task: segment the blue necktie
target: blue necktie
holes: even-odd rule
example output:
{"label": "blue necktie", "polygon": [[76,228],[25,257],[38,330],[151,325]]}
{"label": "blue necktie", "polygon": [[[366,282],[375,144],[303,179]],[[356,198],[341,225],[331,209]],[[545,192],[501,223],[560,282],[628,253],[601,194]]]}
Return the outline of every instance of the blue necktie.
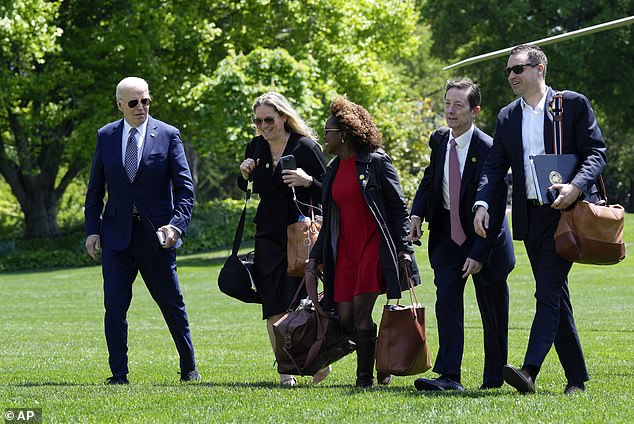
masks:
{"label": "blue necktie", "polygon": [[131,128],[128,139],[126,149],[124,167],[131,183],[134,179],[137,171],[138,161],[138,148],[135,135],[136,137],[137,129],[135,128]]}

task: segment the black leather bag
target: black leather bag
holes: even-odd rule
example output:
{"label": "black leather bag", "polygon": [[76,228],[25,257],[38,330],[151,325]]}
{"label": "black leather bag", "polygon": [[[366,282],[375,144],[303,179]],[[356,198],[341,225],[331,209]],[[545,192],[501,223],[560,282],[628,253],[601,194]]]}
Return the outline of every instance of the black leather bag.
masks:
{"label": "black leather bag", "polygon": [[225,262],[220,272],[218,279],[218,284],[220,291],[227,295],[246,303],[262,303],[255,286],[255,276],[254,251],[250,252],[246,255],[242,255],[238,256],[238,251],[240,246],[244,228],[247,204],[250,197],[250,189],[247,189],[245,204],[234,238],[232,252]]}
{"label": "black leather bag", "polygon": [[[340,359],[355,350],[356,346],[344,332],[337,316],[333,314],[325,312],[320,308],[316,309],[311,299],[304,299],[296,310],[292,310],[289,306],[289,311],[273,325],[276,342],[275,351],[279,374],[308,375],[313,375],[323,368]],[[290,305],[295,305],[302,287],[306,284],[307,293],[316,293],[316,288],[312,292],[305,277]]]}

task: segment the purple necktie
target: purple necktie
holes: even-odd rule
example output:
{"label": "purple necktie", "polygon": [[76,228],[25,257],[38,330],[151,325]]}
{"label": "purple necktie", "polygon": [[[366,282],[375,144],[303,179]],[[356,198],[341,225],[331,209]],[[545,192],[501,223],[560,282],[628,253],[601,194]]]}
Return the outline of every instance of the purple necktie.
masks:
{"label": "purple necktie", "polygon": [[460,198],[461,176],[459,163],[456,148],[456,143],[454,139],[450,140],[449,165],[449,183],[450,205],[451,238],[457,245],[461,246],[466,241],[466,236],[461,225],[459,216]]}

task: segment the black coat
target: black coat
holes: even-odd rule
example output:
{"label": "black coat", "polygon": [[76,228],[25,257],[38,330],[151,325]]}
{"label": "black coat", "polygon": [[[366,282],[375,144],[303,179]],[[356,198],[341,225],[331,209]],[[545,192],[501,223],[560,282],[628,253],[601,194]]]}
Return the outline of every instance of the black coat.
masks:
{"label": "black coat", "polygon": [[[476,127],[470,141],[461,181],[459,216],[468,241],[460,248],[466,256],[484,264],[482,274],[486,281],[499,281],[501,276],[510,273],[515,264],[514,250],[505,212],[508,189],[507,184],[501,184],[489,207],[490,221],[486,239],[476,235],[473,223],[474,217],[473,206],[482,170],[492,145],[492,138]],[[429,256],[431,259],[434,248],[439,245],[439,238],[443,236],[441,229],[443,224],[441,217],[444,212],[442,184],[446,154],[449,142],[449,128],[441,128],[432,134],[430,138],[431,155],[430,164],[424,171],[424,176],[417,191],[412,208],[412,214],[425,219],[429,224],[429,239],[428,244]]]}
{"label": "black coat", "polygon": [[[263,319],[281,313],[288,309],[301,282],[301,278],[287,276],[287,225],[297,221],[301,211],[303,215],[310,217],[309,208],[293,201],[293,191],[282,181],[281,166],[273,168],[271,152],[268,143],[261,135],[252,139],[247,146],[244,158],[252,158],[259,162],[251,176],[254,192],[259,194],[259,203],[254,221],[256,225],[255,244],[255,284],[262,302]],[[297,166],[315,179],[311,187],[296,187],[295,192],[298,200],[303,203],[317,205],[321,197],[321,176],[325,170],[325,163],[319,145],[314,141],[298,134],[292,133],[284,150],[283,155],[291,154],[295,157]],[[246,191],[247,182],[238,175],[238,186]]]}
{"label": "black coat", "polygon": [[[526,206],[526,194],[522,134],[522,115],[521,98],[500,109],[497,119],[496,130],[492,148],[483,170],[475,201],[485,201],[490,205],[502,186],[506,184],[505,179],[509,166],[513,172],[512,209],[512,217],[513,239],[524,240],[528,238],[528,210]],[[563,154],[576,154],[581,165],[579,170],[571,182],[582,190],[582,198],[592,202],[598,200],[598,190],[596,182],[606,163],[606,145],[588,99],[579,93],[565,90],[563,100]],[[545,107],[544,114],[544,146],[546,154],[553,154],[553,118],[549,108]],[[548,88],[545,106],[550,105],[555,92],[552,88]]]}
{"label": "black coat", "polygon": [[[393,299],[401,297],[401,291],[407,289],[406,282],[401,282],[398,258],[400,252],[410,253],[413,261],[410,270],[415,286],[421,283],[411,244],[408,240],[409,218],[405,201],[396,171],[389,157],[382,149],[372,152],[361,150],[356,157],[356,166],[358,179],[363,196],[376,220],[381,236],[380,253],[380,261],[387,290],[387,297]],[[334,307],[333,293],[334,273],[336,266],[335,252],[337,247],[339,230],[339,211],[332,198],[332,185],[339,166],[340,159],[336,156],[329,164],[322,180],[323,188],[322,202],[324,213],[322,229],[310,256],[319,264],[324,264],[324,283],[325,307],[330,308]]]}

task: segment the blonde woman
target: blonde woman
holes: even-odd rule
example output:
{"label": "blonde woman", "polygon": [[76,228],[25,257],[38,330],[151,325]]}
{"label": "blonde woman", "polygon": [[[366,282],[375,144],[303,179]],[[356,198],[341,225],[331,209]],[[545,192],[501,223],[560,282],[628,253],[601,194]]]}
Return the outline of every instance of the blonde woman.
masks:
{"label": "blonde woman", "polygon": [[[321,176],[325,171],[325,163],[320,146],[316,143],[314,133],[305,123],[283,95],[272,91],[257,98],[253,105],[253,121],[257,134],[247,145],[244,161],[240,165],[239,188],[246,190],[248,180],[252,180],[254,192],[259,194],[260,199],[255,219],[256,228],[255,247],[256,287],[261,297],[263,317],[266,321],[270,340],[274,349],[275,341],[272,326],[287,310],[300,283],[301,278],[287,276],[287,225],[298,221],[299,215],[310,216],[307,205],[320,203],[322,191]],[[293,155],[296,163],[296,170],[283,170],[279,159],[286,155]],[[293,375],[280,374],[280,384],[293,387],[297,381]],[[330,367],[317,373],[313,378],[313,382],[319,382],[329,374]]]}

